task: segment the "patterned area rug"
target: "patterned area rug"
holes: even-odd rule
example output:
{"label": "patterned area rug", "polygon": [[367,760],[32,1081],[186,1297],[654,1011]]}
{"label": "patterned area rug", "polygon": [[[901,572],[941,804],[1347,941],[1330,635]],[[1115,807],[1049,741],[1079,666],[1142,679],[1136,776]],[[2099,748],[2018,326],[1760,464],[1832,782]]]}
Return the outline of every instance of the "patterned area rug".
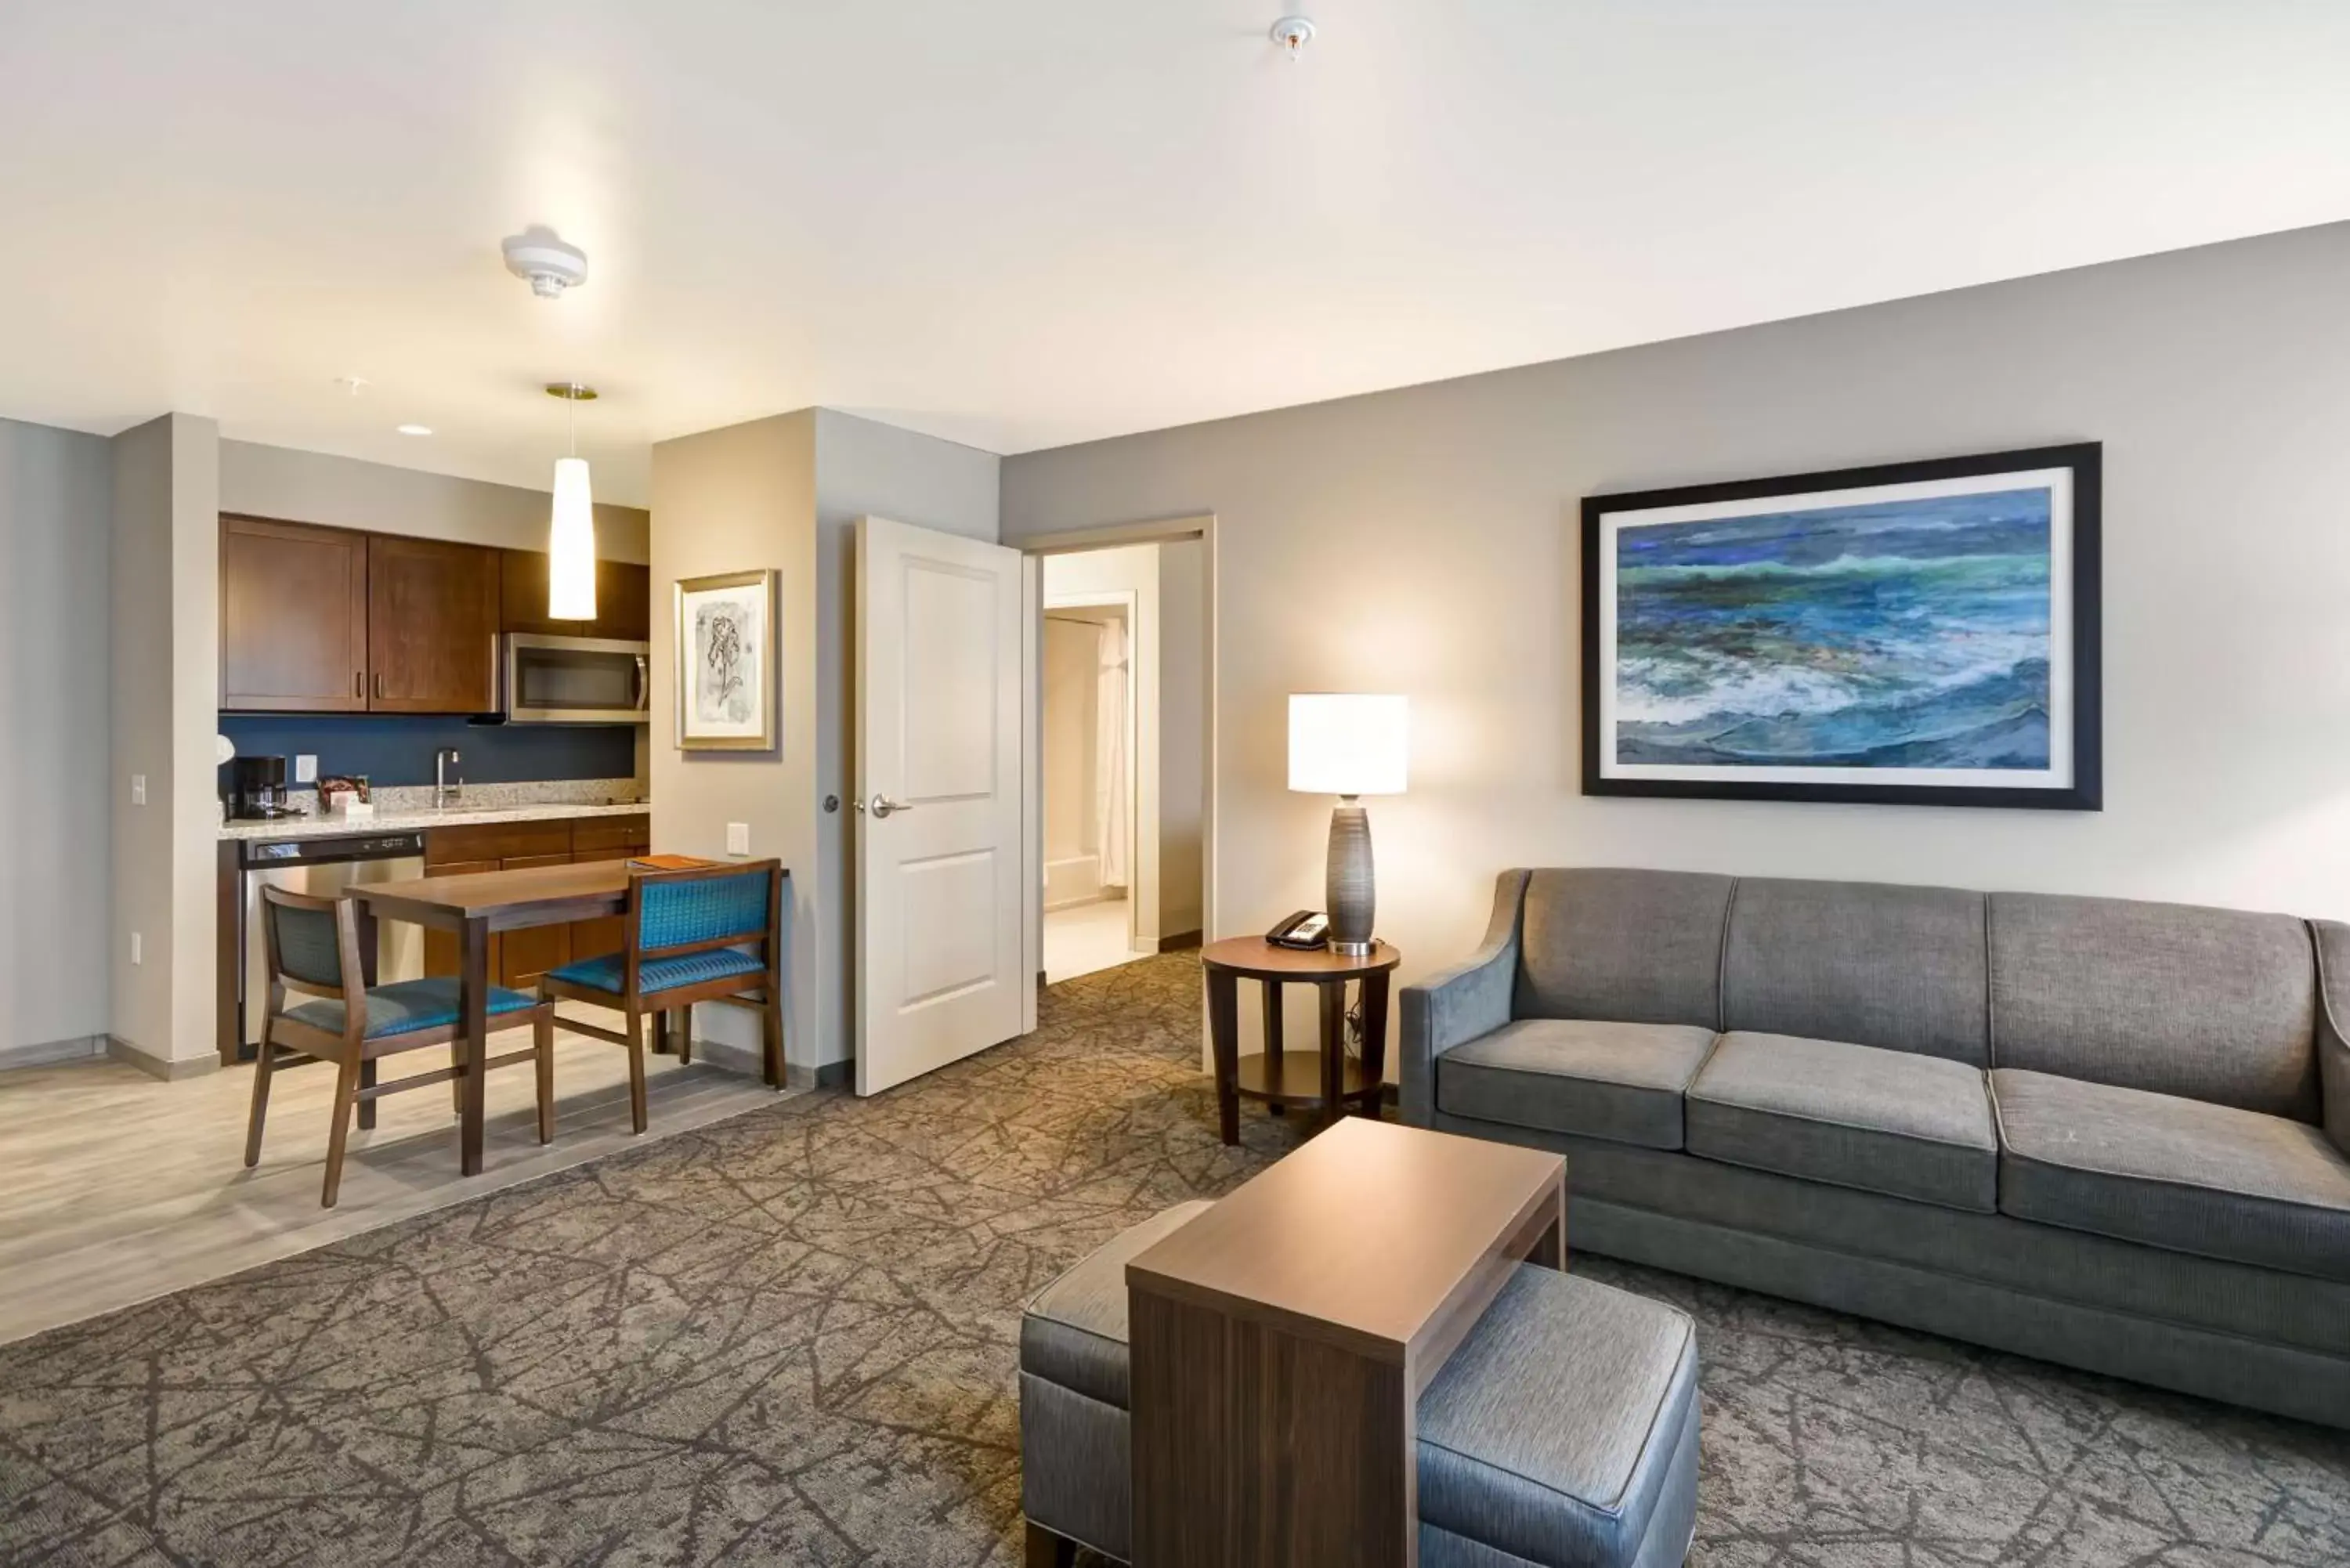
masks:
{"label": "patterned area rug", "polygon": [[[1198,1061],[1197,962],[1167,955],[1054,987],[1038,1033],[878,1099],[807,1096],[162,1300],[0,1349],[0,1562],[11,1564],[973,1564],[1018,1562],[1016,1314],[1023,1297],[1117,1230],[1179,1199],[1222,1192],[1293,1144],[1285,1125],[1251,1114],[1242,1149],[1222,1148]],[[1719,1568],[1778,1564],[2310,1564],[2350,1562],[2350,1443],[2330,1434],[1594,1258],[1577,1271],[1679,1303],[1697,1316],[1706,1364],[1701,1521],[1691,1563]]]}

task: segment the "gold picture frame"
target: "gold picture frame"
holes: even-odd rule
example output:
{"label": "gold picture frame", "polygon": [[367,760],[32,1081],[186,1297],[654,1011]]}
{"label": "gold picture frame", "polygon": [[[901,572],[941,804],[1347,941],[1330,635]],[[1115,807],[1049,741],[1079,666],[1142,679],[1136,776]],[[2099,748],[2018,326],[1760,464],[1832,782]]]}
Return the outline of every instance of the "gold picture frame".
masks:
{"label": "gold picture frame", "polygon": [[777,744],[776,572],[772,568],[677,579],[673,587],[674,650],[677,669],[676,744],[680,751],[769,752]]}

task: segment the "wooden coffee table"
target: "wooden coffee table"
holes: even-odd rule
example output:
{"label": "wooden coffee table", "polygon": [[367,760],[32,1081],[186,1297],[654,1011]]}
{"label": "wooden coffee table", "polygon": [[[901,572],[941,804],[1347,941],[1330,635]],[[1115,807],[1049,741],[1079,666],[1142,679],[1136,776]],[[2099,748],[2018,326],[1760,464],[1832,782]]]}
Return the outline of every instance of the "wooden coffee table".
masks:
{"label": "wooden coffee table", "polygon": [[1415,1400],[1486,1310],[1520,1260],[1564,1267],[1565,1160],[1559,1155],[1358,1118],[1345,1118],[1128,1263],[1135,1568],[1398,1567],[1417,1562]]}

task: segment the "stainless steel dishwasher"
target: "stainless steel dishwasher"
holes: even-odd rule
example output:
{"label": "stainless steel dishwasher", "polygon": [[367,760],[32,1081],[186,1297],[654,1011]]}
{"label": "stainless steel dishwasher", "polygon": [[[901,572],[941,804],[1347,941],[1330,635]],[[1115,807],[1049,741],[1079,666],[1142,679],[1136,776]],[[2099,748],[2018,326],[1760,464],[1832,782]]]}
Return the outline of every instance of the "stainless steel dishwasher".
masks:
{"label": "stainless steel dishwasher", "polygon": [[[257,1044],[268,989],[259,888],[267,884],[317,897],[334,897],[350,886],[417,877],[423,875],[423,833],[409,831],[241,840],[237,909],[238,1038],[247,1056]],[[418,978],[423,973],[421,929],[403,921],[379,922],[378,983]]]}

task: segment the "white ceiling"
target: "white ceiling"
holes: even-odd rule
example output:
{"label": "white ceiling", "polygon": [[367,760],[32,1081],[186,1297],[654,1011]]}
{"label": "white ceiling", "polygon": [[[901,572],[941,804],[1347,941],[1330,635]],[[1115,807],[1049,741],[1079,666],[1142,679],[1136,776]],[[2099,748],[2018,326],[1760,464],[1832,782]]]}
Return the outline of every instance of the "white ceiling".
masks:
{"label": "white ceiling", "polygon": [[[1322,36],[1293,66],[1264,37],[1281,5],[1254,0],[830,0],[816,3],[231,0],[18,0],[0,29],[0,415],[108,432],[167,408],[216,416],[227,435],[543,486],[563,414],[536,385],[574,374],[606,390],[582,423],[602,498],[642,502],[650,441],[820,402],[1007,453],[2350,216],[2350,4],[2304,0],[1304,0]],[[531,222],[552,225],[591,254],[590,285],[549,305],[502,272],[496,242]]]}

